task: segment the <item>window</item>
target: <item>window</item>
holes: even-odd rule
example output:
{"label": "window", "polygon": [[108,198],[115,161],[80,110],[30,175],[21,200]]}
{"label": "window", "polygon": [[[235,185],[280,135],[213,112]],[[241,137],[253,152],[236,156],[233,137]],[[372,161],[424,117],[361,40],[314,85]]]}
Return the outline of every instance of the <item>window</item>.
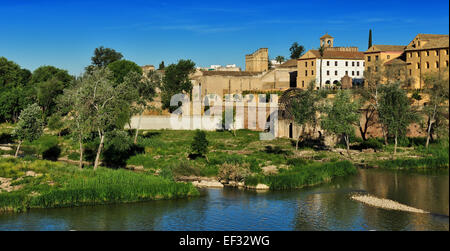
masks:
{"label": "window", "polygon": [[330,66],[330,62],[328,60],[327,62],[327,66]]}
{"label": "window", "polygon": [[447,59],[446,63],[446,67],[449,67],[449,61]]}
{"label": "window", "polygon": [[428,51],[426,51],[426,56],[430,56],[430,52]]}
{"label": "window", "polygon": [[[371,60],[371,56],[368,56],[368,62],[372,61]],[[346,66],[348,66],[348,63],[346,61]]]}
{"label": "window", "polygon": [[357,71],[357,76],[359,76],[359,71]]}
{"label": "window", "polygon": [[304,81],[302,81],[302,87],[306,86],[304,85]]}
{"label": "window", "polygon": [[420,52],[415,53],[417,54],[417,57],[420,57]]}
{"label": "window", "polygon": [[345,75],[348,75],[348,71],[345,71]]}
{"label": "window", "polygon": [[330,74],[330,72],[328,70],[327,73],[328,77]]}
{"label": "window", "polygon": [[338,71],[335,71],[335,76],[339,75],[338,74]]}
{"label": "window", "polygon": [[409,53],[409,57],[412,58],[412,53]]}
{"label": "window", "polygon": [[305,67],[309,66],[308,65],[308,62],[305,62]]}
{"label": "window", "polygon": [[360,62],[357,62],[357,66],[359,67],[360,66]]}
{"label": "window", "polygon": [[420,69],[420,63],[417,63],[417,69]]}
{"label": "window", "polygon": [[306,69],[305,73],[305,76],[308,76],[308,71]]}
{"label": "window", "polygon": [[429,62],[426,62],[426,68],[429,69],[430,67],[430,66]]}
{"label": "window", "polygon": [[447,48],[446,52],[446,55],[449,55],[449,50]]}
{"label": "window", "polygon": [[354,76],[355,75],[353,70],[352,72],[352,76]]}
{"label": "window", "polygon": [[365,67],[365,62],[363,62],[363,67]]}
{"label": "window", "polygon": [[409,70],[409,74],[411,77],[412,73],[412,70],[410,68]]}
{"label": "window", "polygon": [[311,73],[311,75],[314,75],[314,70],[312,70]]}
{"label": "window", "polygon": [[311,66],[314,66],[314,61],[311,61]]}
{"label": "window", "polygon": [[377,62],[379,60],[379,56],[377,55],[375,59]]}
{"label": "window", "polygon": [[338,61],[335,61],[335,66],[338,66]]}
{"label": "window", "polygon": [[437,49],[435,52],[436,57],[437,56],[439,56],[439,51]]}
{"label": "window", "polygon": [[439,68],[439,62],[436,62],[435,66],[436,64],[436,68]]}

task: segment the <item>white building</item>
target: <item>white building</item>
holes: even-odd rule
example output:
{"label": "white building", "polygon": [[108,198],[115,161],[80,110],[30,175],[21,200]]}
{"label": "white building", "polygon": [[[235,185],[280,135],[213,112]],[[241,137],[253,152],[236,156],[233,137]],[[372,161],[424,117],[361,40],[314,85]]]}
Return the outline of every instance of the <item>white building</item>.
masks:
{"label": "white building", "polygon": [[[321,45],[325,47],[324,50],[323,56],[321,57],[319,50],[310,50],[306,53],[298,60],[297,75],[297,87],[302,88],[306,88],[314,80],[316,87],[320,87],[320,80],[322,77],[322,87],[334,87],[341,82],[342,78],[347,75],[352,78],[353,85],[362,85],[363,83],[365,65],[364,54],[363,52],[359,52],[357,47],[333,47],[334,39],[327,34],[321,38]],[[320,64],[322,60],[322,72],[320,72]]]}

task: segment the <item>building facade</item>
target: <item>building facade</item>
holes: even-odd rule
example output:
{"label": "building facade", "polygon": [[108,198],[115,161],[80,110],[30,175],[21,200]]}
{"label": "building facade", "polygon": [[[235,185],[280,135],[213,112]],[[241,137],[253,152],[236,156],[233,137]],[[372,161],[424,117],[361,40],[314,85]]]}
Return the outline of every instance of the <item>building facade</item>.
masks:
{"label": "building facade", "polygon": [[268,49],[266,48],[261,48],[252,54],[246,55],[245,60],[246,66],[245,71],[250,72],[261,72],[268,71],[269,65],[269,60]]}
{"label": "building facade", "polygon": [[424,86],[424,76],[429,73],[436,72],[442,72],[449,68],[449,35],[425,34],[419,34],[405,47],[405,52],[407,67],[407,71],[413,82],[412,88],[417,89],[422,89]]}
{"label": "building facade", "polygon": [[359,52],[357,47],[334,47],[334,39],[328,34],[320,38],[320,43],[324,48],[323,56],[321,56],[319,50],[310,50],[303,55],[297,62],[297,88],[307,88],[311,82],[314,82],[316,87],[319,88],[322,80],[322,87],[330,87],[330,88],[340,85],[343,77],[347,76],[351,77],[354,85],[362,84],[363,82],[365,64],[363,52]]}

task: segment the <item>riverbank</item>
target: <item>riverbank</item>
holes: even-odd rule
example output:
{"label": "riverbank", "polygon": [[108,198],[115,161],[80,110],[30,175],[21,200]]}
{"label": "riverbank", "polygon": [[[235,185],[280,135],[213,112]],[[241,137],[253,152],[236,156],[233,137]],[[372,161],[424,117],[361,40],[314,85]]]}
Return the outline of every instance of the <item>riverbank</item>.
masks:
{"label": "riverbank", "polygon": [[95,171],[89,168],[81,170],[75,166],[61,163],[41,160],[27,161],[15,159],[0,159],[0,175],[3,179],[0,195],[0,211],[23,211],[34,208],[74,207],[74,206],[137,202],[142,201],[182,198],[198,195],[198,191],[190,184],[173,182],[160,177],[143,173],[137,173],[124,170],[116,170],[101,168]]}

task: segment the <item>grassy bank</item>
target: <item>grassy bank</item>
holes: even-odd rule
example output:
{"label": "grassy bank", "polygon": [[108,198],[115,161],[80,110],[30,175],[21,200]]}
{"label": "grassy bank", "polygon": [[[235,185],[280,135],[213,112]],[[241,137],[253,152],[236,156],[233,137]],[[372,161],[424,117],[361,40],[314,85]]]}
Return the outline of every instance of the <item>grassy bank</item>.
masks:
{"label": "grassy bank", "polygon": [[178,183],[159,177],[144,173],[136,173],[125,170],[116,170],[101,168],[95,172],[91,169],[81,170],[73,166],[49,161],[37,160],[30,162],[13,159],[0,159],[0,177],[10,179],[10,187],[18,190],[0,193],[0,211],[21,211],[32,208],[47,208],[118,203],[123,203],[154,200],[180,198],[197,195],[198,191],[190,184]]}
{"label": "grassy bank", "polygon": [[271,175],[264,175],[260,174],[247,177],[245,181],[246,185],[255,186],[258,184],[265,184],[274,190],[282,190],[300,188],[307,186],[311,186],[330,181],[337,177],[341,177],[349,175],[356,174],[357,170],[355,166],[350,161],[344,161],[324,163],[307,163],[300,161],[292,161],[294,165],[286,169],[281,169],[279,174]]}

